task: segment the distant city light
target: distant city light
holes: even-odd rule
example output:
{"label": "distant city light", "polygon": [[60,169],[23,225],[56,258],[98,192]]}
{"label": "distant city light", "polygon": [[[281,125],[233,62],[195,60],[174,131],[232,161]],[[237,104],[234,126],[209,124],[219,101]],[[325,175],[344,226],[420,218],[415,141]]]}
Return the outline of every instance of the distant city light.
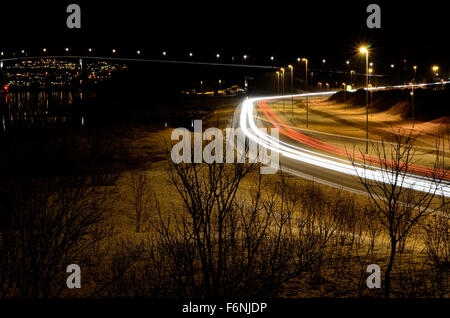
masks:
{"label": "distant city light", "polygon": [[323,59],[322,62],[323,63],[325,64],[326,63],[326,59]]}
{"label": "distant city light", "polygon": [[192,51],[191,53],[190,51],[189,56],[192,57],[193,55]]}
{"label": "distant city light", "polygon": [[299,58],[298,56],[297,61],[300,62],[301,60],[300,56]]}
{"label": "distant city light", "polygon": [[65,51],[68,52],[69,50],[68,46],[67,48],[66,46]]}
{"label": "distant city light", "polygon": [[373,62],[371,62],[368,64],[372,67],[373,66]]}
{"label": "distant city light", "polygon": [[271,56],[270,59],[272,62],[274,60],[274,56]]}
{"label": "distant city light", "polygon": [[243,55],[243,59],[246,60],[247,59],[247,55]]}
{"label": "distant city light", "polygon": [[163,56],[166,56],[167,53],[164,51],[162,53]]}
{"label": "distant city light", "polygon": [[393,64],[391,64],[390,67],[393,68],[396,66]]}
{"label": "distant city light", "polygon": [[350,63],[350,61],[346,61],[346,64],[349,65]]}
{"label": "distant city light", "polygon": [[24,54],[26,52],[23,50],[21,50],[21,53]]}
{"label": "distant city light", "polygon": [[140,55],[141,53],[141,51],[139,50],[137,50],[137,54]]}
{"label": "distant city light", "polygon": [[92,48],[88,48],[88,52],[92,52]]}
{"label": "distant city light", "polygon": [[218,52],[216,55],[217,58],[220,58],[220,54]]}
{"label": "distant city light", "polygon": [[44,54],[47,50],[46,48],[43,48],[43,49]]}
{"label": "distant city light", "polygon": [[3,56],[4,54],[3,50],[1,53],[0,51],[0,55]]}
{"label": "distant city light", "polygon": [[116,53],[116,49],[112,49],[112,53]]}

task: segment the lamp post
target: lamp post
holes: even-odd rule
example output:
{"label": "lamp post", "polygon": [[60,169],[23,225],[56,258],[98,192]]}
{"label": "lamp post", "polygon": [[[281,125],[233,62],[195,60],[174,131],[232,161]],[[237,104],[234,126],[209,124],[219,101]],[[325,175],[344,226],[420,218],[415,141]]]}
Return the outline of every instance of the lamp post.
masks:
{"label": "lamp post", "polygon": [[[283,68],[281,68],[281,72],[282,76],[281,80],[282,86],[282,95],[284,95],[285,89],[285,69]],[[285,109],[284,96],[282,98],[283,110]]]}
{"label": "lamp post", "polygon": [[365,54],[366,62],[366,110],[366,153],[368,153],[368,138],[369,120],[369,105],[368,101],[369,83],[369,68],[368,57],[369,53],[367,47],[361,47],[359,51],[363,54]]}
{"label": "lamp post", "polygon": [[[302,61],[305,62],[305,80],[306,78],[305,85],[305,90],[307,91],[308,89],[308,59],[306,58],[302,58]],[[309,96],[307,92],[306,96],[306,128],[310,127],[309,126]]]}
{"label": "lamp post", "polygon": [[432,69],[434,73],[434,74],[435,79],[438,75],[437,71],[439,70],[439,66],[436,66],[436,65],[432,67]]}
{"label": "lamp post", "polygon": [[291,87],[290,91],[291,95],[291,115],[293,118],[293,94],[292,96],[293,92],[293,67],[292,65],[288,65],[289,70],[290,68],[291,82]]}
{"label": "lamp post", "polygon": [[414,128],[415,120],[415,116],[414,93],[414,88],[416,75],[417,67],[415,64],[413,67],[414,73],[412,89],[411,93],[412,103],[412,128]]}

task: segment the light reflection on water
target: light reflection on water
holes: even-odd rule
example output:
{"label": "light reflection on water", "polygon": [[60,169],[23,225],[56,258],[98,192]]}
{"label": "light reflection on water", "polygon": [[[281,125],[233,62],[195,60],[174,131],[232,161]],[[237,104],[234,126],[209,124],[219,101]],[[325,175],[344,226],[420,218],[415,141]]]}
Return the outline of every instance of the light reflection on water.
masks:
{"label": "light reflection on water", "polygon": [[7,130],[10,127],[22,127],[26,128],[56,126],[70,122],[81,124],[81,115],[83,104],[83,93],[80,91],[24,91],[10,92],[6,95],[0,97],[0,111],[2,116],[3,130]]}
{"label": "light reflection on water", "polygon": [[[193,129],[193,120],[200,118],[195,112],[165,109],[164,107],[146,108],[144,114],[142,109],[131,110],[126,102],[115,109],[110,108],[109,104],[95,99],[96,95],[94,91],[83,92],[79,90],[72,91],[68,90],[53,91],[41,90],[37,91],[15,91],[0,95],[0,116],[2,123],[1,131],[6,131],[16,129],[66,127],[81,127],[102,125],[108,115],[112,115],[115,124],[138,125],[149,125],[163,128],[174,127],[185,127],[189,129]],[[102,103],[99,112],[95,111],[98,103]]]}

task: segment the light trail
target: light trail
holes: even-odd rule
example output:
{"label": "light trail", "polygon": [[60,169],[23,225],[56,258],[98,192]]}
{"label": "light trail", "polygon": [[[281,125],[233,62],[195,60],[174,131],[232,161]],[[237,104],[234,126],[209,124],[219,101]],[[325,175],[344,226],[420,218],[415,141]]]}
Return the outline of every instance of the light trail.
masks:
{"label": "light trail", "polygon": [[[254,107],[255,103],[263,102],[270,100],[295,97],[318,96],[334,95],[337,91],[330,92],[310,93],[278,96],[250,98],[244,101],[241,107],[241,112],[239,120],[239,126],[248,138],[271,151],[275,151],[287,158],[312,165],[322,168],[356,177],[360,177],[375,181],[393,184],[397,184],[403,187],[423,192],[437,193],[437,195],[450,197],[450,183],[444,180],[437,182],[433,178],[425,176],[421,176],[409,173],[402,173],[396,174],[384,168],[369,166],[363,163],[353,163],[350,161],[313,151],[281,141],[259,130],[254,119]],[[401,85],[386,87],[377,87],[369,88],[369,90],[392,89],[399,88],[418,87],[447,84],[450,82],[440,82],[423,84]]]}

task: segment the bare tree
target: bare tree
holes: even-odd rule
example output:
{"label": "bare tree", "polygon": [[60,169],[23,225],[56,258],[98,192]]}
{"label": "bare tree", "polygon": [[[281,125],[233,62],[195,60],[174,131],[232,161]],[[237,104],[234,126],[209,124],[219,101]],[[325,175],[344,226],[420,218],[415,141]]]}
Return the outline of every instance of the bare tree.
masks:
{"label": "bare tree", "polygon": [[432,220],[424,225],[424,240],[428,257],[428,259],[432,266],[434,277],[434,282],[438,291],[439,297],[445,297],[450,291],[450,222],[450,213],[449,215],[448,204],[441,215],[437,215],[432,218]]}
{"label": "bare tree", "polygon": [[94,230],[94,226],[105,219],[105,212],[114,202],[114,198],[109,190],[100,190],[91,187],[87,178],[74,177],[72,178],[59,178],[40,180],[30,180],[19,193],[20,202],[13,213],[12,218],[7,229],[0,233],[0,267],[3,273],[0,283],[3,296],[28,297],[54,297],[60,295],[65,285],[65,272],[67,265],[78,262],[93,242],[91,235]]}
{"label": "bare tree", "polygon": [[391,273],[393,268],[399,242],[405,239],[418,222],[425,217],[436,212],[443,206],[437,196],[446,173],[440,151],[440,147],[438,142],[435,151],[436,155],[433,168],[426,175],[427,181],[420,191],[413,190],[406,181],[411,174],[416,174],[418,170],[415,164],[417,160],[415,142],[417,137],[413,136],[412,131],[407,132],[399,130],[390,134],[389,143],[384,140],[371,145],[374,155],[362,154],[362,160],[367,169],[378,169],[382,177],[376,181],[367,177],[367,172],[361,172],[361,167],[355,156],[355,152],[349,156],[352,161],[360,181],[368,193],[370,199],[376,209],[381,224],[387,231],[390,243],[389,261],[385,273],[385,297],[389,297],[391,293]]}
{"label": "bare tree", "polygon": [[127,187],[131,195],[126,197],[130,203],[133,207],[136,217],[136,231],[138,234],[141,230],[142,218],[148,214],[150,208],[151,190],[151,180],[145,172],[132,171],[130,176],[128,176]]}

